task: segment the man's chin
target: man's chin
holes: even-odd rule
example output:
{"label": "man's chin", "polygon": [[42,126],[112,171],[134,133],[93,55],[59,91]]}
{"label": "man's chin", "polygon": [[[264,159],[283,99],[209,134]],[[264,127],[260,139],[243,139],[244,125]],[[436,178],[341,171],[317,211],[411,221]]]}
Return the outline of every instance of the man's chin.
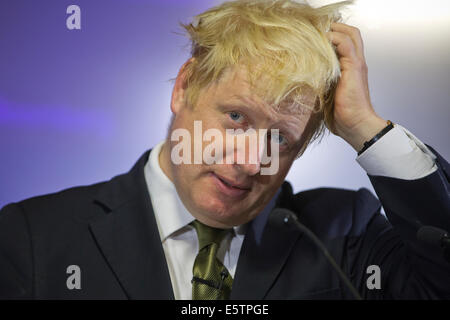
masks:
{"label": "man's chin", "polygon": [[250,220],[247,214],[245,214],[246,210],[245,208],[237,208],[235,205],[231,204],[224,205],[220,203],[213,205],[204,205],[200,206],[201,211],[203,216],[214,224],[220,224],[222,228],[229,227],[237,226],[245,223]]}

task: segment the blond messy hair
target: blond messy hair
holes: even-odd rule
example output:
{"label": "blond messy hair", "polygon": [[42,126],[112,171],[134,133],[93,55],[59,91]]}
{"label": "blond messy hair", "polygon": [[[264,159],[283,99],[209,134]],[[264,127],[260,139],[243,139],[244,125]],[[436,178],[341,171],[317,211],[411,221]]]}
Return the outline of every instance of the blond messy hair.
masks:
{"label": "blond messy hair", "polygon": [[[195,105],[201,90],[218,81],[227,69],[238,66],[246,68],[252,88],[259,89],[258,93],[266,102],[275,107],[288,104],[291,112],[304,108],[312,110],[312,117],[302,138],[303,142],[301,153],[305,150],[307,145],[324,134],[326,125],[333,132],[333,116],[334,94],[340,72],[339,62],[333,47],[325,34],[330,28],[331,23],[341,21],[339,10],[353,1],[345,1],[315,8],[306,3],[300,3],[289,0],[237,0],[224,3],[195,16],[193,23],[181,24],[191,41],[191,54],[194,59],[185,68],[187,82],[186,97],[189,104]],[[262,75],[269,76],[270,81],[256,84]],[[312,95],[312,103],[306,105],[304,97]]]}

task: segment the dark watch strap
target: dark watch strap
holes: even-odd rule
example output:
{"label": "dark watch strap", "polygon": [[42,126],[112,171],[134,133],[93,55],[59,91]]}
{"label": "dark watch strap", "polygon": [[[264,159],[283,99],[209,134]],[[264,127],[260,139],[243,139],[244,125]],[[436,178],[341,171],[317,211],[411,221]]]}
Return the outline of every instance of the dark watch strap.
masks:
{"label": "dark watch strap", "polygon": [[358,156],[364,152],[366,150],[372,145],[389,131],[393,128],[394,128],[394,124],[389,120],[387,120],[387,126],[384,128],[371,139],[371,140],[364,142],[363,148],[358,152]]}

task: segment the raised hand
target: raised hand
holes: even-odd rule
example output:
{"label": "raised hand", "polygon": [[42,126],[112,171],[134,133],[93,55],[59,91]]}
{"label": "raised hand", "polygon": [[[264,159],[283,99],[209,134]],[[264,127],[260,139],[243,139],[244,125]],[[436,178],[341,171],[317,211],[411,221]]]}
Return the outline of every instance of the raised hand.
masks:
{"label": "raised hand", "polygon": [[357,152],[361,149],[365,141],[369,140],[386,126],[387,121],[377,115],[371,103],[368,82],[368,68],[365,60],[363,42],[359,29],[342,23],[332,23],[331,28],[327,35],[331,42],[335,45],[341,68],[341,75],[336,89],[334,111],[334,128],[330,131],[346,140]]}

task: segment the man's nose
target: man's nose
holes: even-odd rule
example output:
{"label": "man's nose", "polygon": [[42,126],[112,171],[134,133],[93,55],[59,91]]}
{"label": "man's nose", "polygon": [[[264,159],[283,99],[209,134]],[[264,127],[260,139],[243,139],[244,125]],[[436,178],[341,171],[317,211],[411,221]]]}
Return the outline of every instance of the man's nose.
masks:
{"label": "man's nose", "polygon": [[237,146],[236,150],[237,154],[237,160],[238,160],[235,164],[239,171],[246,174],[246,175],[253,176],[259,173],[261,169],[261,161],[263,149],[263,145],[260,145],[260,141],[263,139],[258,139],[258,136],[246,135],[245,140],[245,145]]}
{"label": "man's nose", "polygon": [[255,164],[245,163],[247,164],[238,164],[240,163],[236,164],[238,171],[249,176],[253,176],[259,173],[261,169],[259,163]]}

